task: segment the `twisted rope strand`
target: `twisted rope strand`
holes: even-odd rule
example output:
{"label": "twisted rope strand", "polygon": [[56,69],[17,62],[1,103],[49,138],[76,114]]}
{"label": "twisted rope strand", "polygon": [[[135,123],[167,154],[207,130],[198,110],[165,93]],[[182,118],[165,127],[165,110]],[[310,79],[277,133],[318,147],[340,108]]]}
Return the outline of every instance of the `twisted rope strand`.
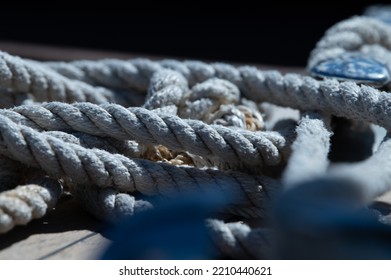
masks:
{"label": "twisted rope strand", "polygon": [[215,185],[218,189],[233,193],[239,204],[251,206],[247,209],[237,210],[242,214],[253,216],[263,216],[262,204],[265,199],[263,192],[267,192],[277,186],[272,180],[261,176],[251,176],[236,172],[227,172],[216,170],[201,170],[193,168],[183,168],[161,163],[155,163],[143,160],[133,160],[118,154],[111,154],[101,150],[93,149],[86,149],[78,145],[67,143],[49,135],[37,132],[30,128],[15,123],[4,117],[0,117],[0,132],[1,138],[0,145],[0,153],[30,166],[37,167],[43,170],[48,174],[56,178],[67,177],[80,184],[95,184],[100,187],[115,187],[118,191],[129,192],[138,191],[147,195],[161,194],[167,196],[172,196],[179,192],[184,191],[188,188],[201,188]]}
{"label": "twisted rope strand", "polygon": [[212,219],[208,219],[206,222],[207,228],[211,235],[212,240],[216,247],[222,254],[224,256],[236,259],[265,259],[271,251],[271,239],[272,231],[263,229],[251,229],[248,225],[240,223],[224,223],[223,221]]}
{"label": "twisted rope strand", "polygon": [[[317,44],[315,49],[311,53],[308,66],[310,68],[322,61],[327,59],[334,58],[348,51],[356,51],[367,45],[375,45],[383,47],[390,51],[391,49],[391,29],[389,25],[376,19],[363,16],[356,16],[338,23],[329,29],[321,40]],[[388,62],[383,60],[384,62],[389,63]]]}
{"label": "twisted rope strand", "polygon": [[123,98],[119,94],[105,88],[92,86],[83,82],[68,79],[52,71],[48,71],[45,67],[42,67],[37,63],[30,62],[0,51],[0,86],[14,90],[14,91],[29,92],[35,97],[37,101],[62,101],[66,102],[85,101],[96,103],[115,102],[122,104],[126,104]]}
{"label": "twisted rope strand", "polygon": [[[352,82],[339,82],[335,80],[329,80],[319,81],[310,77],[293,74],[282,75],[276,71],[261,71],[254,67],[244,66],[236,68],[227,64],[208,64],[200,62],[189,61],[181,62],[172,60],[171,65],[176,65],[177,70],[181,70],[181,74],[188,80],[190,85],[204,81],[211,78],[221,78],[229,81],[239,87],[245,97],[256,102],[268,102],[305,111],[311,111],[316,110],[326,114],[331,114],[342,117],[363,121],[368,121],[391,130],[391,119],[389,110],[387,110],[387,105],[391,100],[389,95],[370,87],[363,85],[360,86]],[[153,73],[153,70],[160,69],[160,63],[143,60],[137,63],[137,67],[145,66],[145,73]],[[124,63],[128,64],[133,62],[129,61]]]}
{"label": "twisted rope strand", "polygon": [[326,123],[330,123],[330,119],[325,118],[318,114],[312,112],[304,113],[296,129],[297,136],[292,145],[292,153],[283,175],[283,181],[286,186],[291,186],[306,181],[324,174],[329,164],[328,157],[330,146],[330,138],[331,134],[330,129]]}
{"label": "twisted rope strand", "polygon": [[33,219],[37,219],[43,217],[50,208],[56,205],[58,199],[61,193],[61,185],[55,180],[44,178],[42,178],[30,184],[18,186],[12,190],[0,192],[0,233],[4,233],[10,231],[15,225],[25,225]]}
{"label": "twisted rope strand", "polygon": [[175,115],[177,115],[178,111],[178,107],[180,106],[185,95],[189,90],[187,82],[183,76],[179,73],[174,71],[168,70],[162,70],[155,73],[151,78],[150,84],[146,98],[146,101],[143,107],[150,110],[154,109],[159,112],[163,112]]}
{"label": "twisted rope strand", "polygon": [[153,205],[149,202],[145,200],[138,200],[133,196],[129,194],[120,192],[112,188],[106,188],[102,189],[89,185],[79,186],[72,188],[72,193],[76,198],[82,202],[82,206],[89,212],[98,219],[112,223],[120,221],[126,217],[132,216],[137,213],[143,211],[148,210],[153,208]]}
{"label": "twisted rope strand", "polygon": [[[247,222],[246,218],[265,218],[274,194],[280,190],[280,181],[259,174],[266,174],[270,166],[274,167],[272,175],[278,177],[281,168],[286,166],[281,181],[286,187],[326,179],[339,190],[341,178],[349,180],[366,203],[388,190],[391,183],[391,166],[389,162],[391,143],[387,137],[375,154],[363,162],[340,165],[327,171],[331,134],[328,116],[333,115],[363,122],[372,122],[391,130],[391,98],[388,93],[366,86],[332,80],[319,81],[310,77],[293,74],[283,75],[276,71],[263,71],[247,66],[236,67],[228,64],[170,60],[152,61],[144,59],[128,60],[77,61],[69,63],[47,63],[25,60],[0,52],[0,94],[6,97],[0,105],[6,107],[23,104],[14,108],[0,111],[0,175],[9,177],[0,179],[1,191],[21,183],[16,176],[18,168],[37,167],[52,177],[63,179],[65,185],[87,210],[100,219],[115,222],[122,218],[154,207],[149,201],[136,199],[137,193],[178,198],[183,193],[215,189],[232,195],[233,199],[222,212]],[[379,59],[389,60],[391,47],[391,28],[377,21],[363,18],[353,18],[330,29],[311,55],[309,66],[325,58],[356,50],[377,55]],[[239,258],[266,258],[273,249],[274,230],[254,228],[242,223],[228,223],[209,218],[206,223],[214,243],[224,257]],[[61,185],[57,183],[54,194],[42,184],[23,186],[0,192],[0,233],[8,231],[17,224],[25,224],[33,218],[41,217],[59,196]],[[294,133],[292,122],[282,122],[273,126],[275,130],[285,124],[284,128],[277,131],[249,131],[246,121],[251,117],[256,121],[255,130],[263,129],[263,117],[260,112],[259,102],[268,102],[301,110],[303,114]],[[148,145],[161,145],[166,149],[186,153],[198,159],[198,168],[179,166],[139,159]],[[31,105],[30,101],[83,102],[72,104],[54,102]],[[124,108],[133,102],[144,104],[142,108]],[[334,195],[334,190],[326,189],[325,194]],[[287,218],[297,222],[287,210]],[[204,169],[211,162],[215,169]],[[247,171],[242,173],[232,169]]]}
{"label": "twisted rope strand", "polygon": [[92,135],[104,137],[113,137],[119,140],[135,140],[142,143],[161,144],[171,149],[179,151],[187,151],[208,158],[217,158],[219,162],[234,166],[241,163],[246,166],[277,165],[281,160],[281,153],[285,153],[289,146],[291,135],[274,132],[262,132],[250,133],[244,130],[234,130],[216,125],[208,125],[200,121],[192,120],[185,120],[172,115],[159,115],[151,111],[141,108],[130,108],[126,109],[119,105],[111,104],[97,105],[86,103],[78,103],[71,105],[60,103],[53,102],[39,105],[29,105],[16,107],[11,110],[0,110],[0,115],[6,116],[16,122],[41,130],[77,131]]}
{"label": "twisted rope strand", "polygon": [[141,92],[146,92],[149,86],[150,79],[155,72],[163,69],[161,66],[147,59],[135,59],[130,62],[113,59],[103,59],[105,60],[92,61],[85,60],[66,63],[64,62],[50,62],[42,63],[42,65],[47,67],[70,79],[82,81],[93,85],[97,85],[111,88],[126,89],[124,90],[134,89]]}
{"label": "twisted rope strand", "polygon": [[107,152],[115,154],[120,154],[124,155],[128,157],[137,158],[141,157],[142,150],[136,142],[124,140],[124,141],[109,138],[105,138],[79,132],[71,134],[59,131],[44,131],[43,133],[54,137],[63,140],[64,142],[76,144],[86,148],[91,149],[95,148],[107,151]]}

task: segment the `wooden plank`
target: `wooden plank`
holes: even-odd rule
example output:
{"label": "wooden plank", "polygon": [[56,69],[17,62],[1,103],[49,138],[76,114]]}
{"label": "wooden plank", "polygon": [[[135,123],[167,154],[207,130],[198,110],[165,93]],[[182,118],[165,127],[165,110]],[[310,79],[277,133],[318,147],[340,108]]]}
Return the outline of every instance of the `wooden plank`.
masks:
{"label": "wooden plank", "polygon": [[65,260],[76,259],[80,260],[95,259],[99,259],[102,254],[107,248],[111,243],[111,241],[102,235],[98,233],[92,233],[84,238],[79,240],[71,245],[54,252],[46,256],[42,257],[42,259],[61,259]]}
{"label": "wooden plank", "polygon": [[[6,234],[0,236],[0,259],[39,259],[58,254],[63,250],[68,249],[78,243],[88,238],[95,236],[99,232],[104,231],[104,225],[95,219],[78,206],[75,200],[71,199],[58,204],[57,208],[49,213],[44,218],[32,222],[28,225],[18,227]],[[89,250],[93,251],[91,246],[89,246]],[[84,253],[83,258],[88,257]],[[103,238],[101,239],[105,242],[108,242]],[[76,254],[72,257],[78,258]]]}
{"label": "wooden plank", "polygon": [[0,251],[0,259],[44,259],[51,254],[60,250],[68,245],[83,239],[85,237],[92,233],[86,230],[81,230],[79,231],[63,232],[55,233],[37,234],[33,234],[28,237],[20,242],[16,242],[6,249]]}
{"label": "wooden plank", "polygon": [[121,59],[128,59],[132,57],[138,56],[142,56],[144,55],[131,54],[119,52],[107,51],[99,50],[83,49],[67,47],[53,46],[30,43],[21,43],[9,41],[0,41],[0,49],[11,54],[38,60],[68,60],[91,59],[116,58]]}
{"label": "wooden plank", "polygon": [[[96,50],[76,48],[69,47],[53,46],[29,43],[24,43],[8,41],[0,41],[0,50],[10,53],[12,55],[16,55],[28,58],[40,60],[61,60],[65,61],[85,59],[92,60],[110,58],[125,59],[138,58],[140,57],[154,60],[167,59],[172,59],[185,60],[190,58],[184,57],[164,57],[160,55],[142,54],[110,51],[95,49]],[[293,73],[306,74],[306,70],[300,67],[292,67],[267,65],[251,64],[251,65],[256,66],[263,70],[277,70],[283,73]],[[234,65],[244,65],[244,63],[237,61],[219,61],[233,64]],[[202,60],[206,62],[216,62],[214,61]],[[196,57],[191,59],[197,59]]]}

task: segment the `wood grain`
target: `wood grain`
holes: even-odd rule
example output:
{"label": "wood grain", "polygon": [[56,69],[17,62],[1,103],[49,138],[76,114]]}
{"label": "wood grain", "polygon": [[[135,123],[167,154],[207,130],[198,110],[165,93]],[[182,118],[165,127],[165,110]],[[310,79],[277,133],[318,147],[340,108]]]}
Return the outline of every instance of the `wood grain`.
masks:
{"label": "wood grain", "polygon": [[100,234],[105,232],[105,226],[87,213],[72,199],[68,199],[59,203],[56,208],[47,214],[44,218],[32,222],[26,226],[20,226],[6,234],[0,236],[0,259],[36,259],[61,258],[63,251],[69,252],[73,247],[78,248],[78,253],[73,254],[65,253],[70,259],[93,259],[97,257],[100,250],[103,250],[108,243],[107,239]]}

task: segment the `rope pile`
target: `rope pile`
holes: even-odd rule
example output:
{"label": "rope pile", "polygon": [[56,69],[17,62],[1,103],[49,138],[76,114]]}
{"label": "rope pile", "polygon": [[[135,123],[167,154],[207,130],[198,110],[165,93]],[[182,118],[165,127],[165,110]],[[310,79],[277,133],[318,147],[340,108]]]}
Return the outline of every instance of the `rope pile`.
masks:
{"label": "rope pile", "polygon": [[[33,219],[42,217],[65,192],[72,194],[94,216],[105,221],[116,222],[144,211],[154,211],[154,200],[149,199],[156,196],[179,200],[184,193],[218,191],[230,194],[231,202],[217,212],[229,218],[210,217],[205,224],[213,242],[225,258],[264,258],[273,243],[273,228],[253,222],[267,219],[271,211],[271,203],[278,194],[288,192],[310,182],[314,185],[327,179],[330,185],[337,185],[344,180],[350,181],[351,200],[359,207],[364,207],[391,188],[391,140],[387,137],[370,157],[359,162],[342,164],[329,163],[330,141],[333,134],[335,116],[351,120],[353,131],[370,128],[368,122],[391,130],[391,94],[370,86],[333,79],[321,79],[295,74],[282,74],[277,71],[263,71],[251,66],[233,66],[228,64],[170,60],[152,61],[147,59],[58,62],[42,62],[24,59],[1,52],[0,63],[0,233],[6,233],[17,225],[25,225]],[[310,57],[309,67],[351,49],[373,52],[391,66],[391,27],[379,21],[362,17],[350,19],[333,27],[318,44]],[[300,110],[300,117],[284,119],[278,117],[282,106]]]}

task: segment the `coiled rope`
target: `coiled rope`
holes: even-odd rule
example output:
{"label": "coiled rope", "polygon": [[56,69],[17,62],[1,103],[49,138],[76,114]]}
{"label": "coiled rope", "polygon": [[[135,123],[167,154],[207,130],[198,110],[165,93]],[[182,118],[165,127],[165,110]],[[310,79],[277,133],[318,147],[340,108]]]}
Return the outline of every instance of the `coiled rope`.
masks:
{"label": "coiled rope", "polygon": [[[17,225],[23,225],[34,219],[42,217],[57,202],[63,188],[76,197],[87,210],[100,219],[115,222],[143,211],[153,211],[154,206],[150,196],[159,196],[180,199],[180,194],[193,191],[206,192],[216,190],[231,194],[232,200],[227,207],[218,211],[242,222],[234,223],[212,217],[205,222],[214,243],[223,255],[232,258],[263,258],[268,256],[273,238],[273,229],[248,226],[245,221],[255,218],[262,219],[268,216],[270,203],[275,194],[313,180],[352,180],[360,205],[366,205],[389,190],[391,185],[390,141],[387,137],[374,154],[363,162],[333,166],[328,159],[332,130],[332,115],[362,122],[369,122],[391,130],[391,94],[369,86],[329,79],[320,80],[296,74],[283,75],[276,71],[263,71],[251,66],[233,66],[227,64],[169,60],[153,61],[145,59],[60,62],[41,62],[24,59],[0,52],[0,92],[1,96],[0,127],[0,233],[5,233]],[[390,66],[391,36],[390,27],[374,19],[357,17],[338,24],[330,29],[311,54],[309,67],[347,51],[355,50],[378,55]],[[282,120],[271,127],[269,111],[265,110],[265,102],[302,111],[300,120]],[[20,170],[26,170],[24,179],[19,177]]]}

